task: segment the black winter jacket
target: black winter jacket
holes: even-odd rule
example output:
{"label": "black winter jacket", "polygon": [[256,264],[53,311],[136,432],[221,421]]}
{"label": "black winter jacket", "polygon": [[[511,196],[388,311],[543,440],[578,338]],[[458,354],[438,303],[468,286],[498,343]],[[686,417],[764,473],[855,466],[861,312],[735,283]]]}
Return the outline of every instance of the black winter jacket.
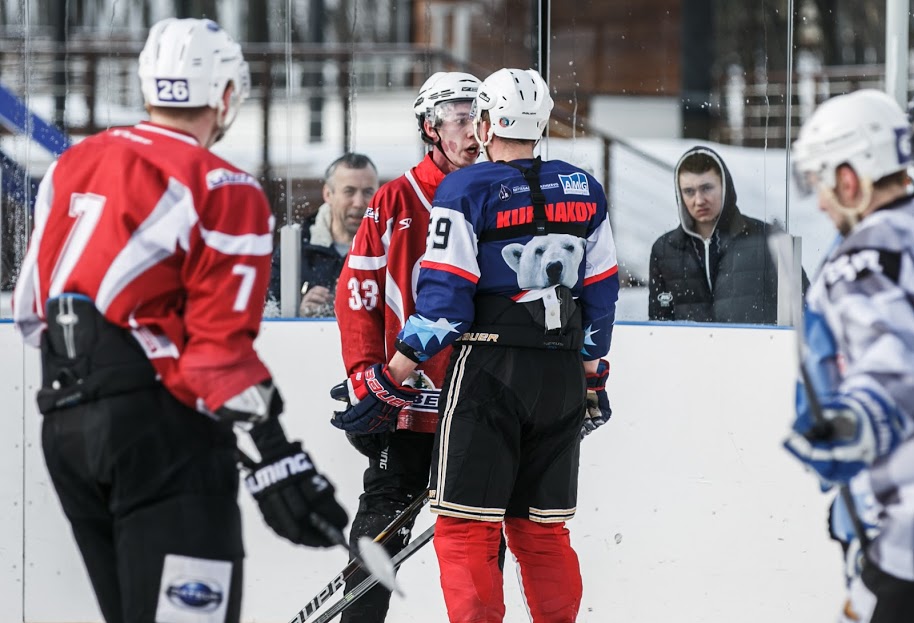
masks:
{"label": "black winter jacket", "polygon": [[[654,244],[651,252],[649,270],[650,275],[648,312],[650,320],[680,320],[702,322],[772,324],[777,322],[777,270],[768,249],[767,238],[771,226],[759,220],[742,215],[736,205],[736,194],[729,171],[717,153],[705,147],[695,147],[685,153],[674,170],[674,186],[681,223],[680,227],[661,236]],[[723,207],[711,238],[706,241],[693,230],[691,217],[681,198],[678,181],[680,165],[685,158],[699,150],[717,160],[723,174]]]}

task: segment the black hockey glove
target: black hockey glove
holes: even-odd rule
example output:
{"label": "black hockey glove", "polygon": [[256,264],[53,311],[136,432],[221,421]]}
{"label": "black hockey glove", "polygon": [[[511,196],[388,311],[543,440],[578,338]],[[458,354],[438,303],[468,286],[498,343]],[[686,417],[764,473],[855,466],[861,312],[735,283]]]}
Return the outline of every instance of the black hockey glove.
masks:
{"label": "black hockey glove", "polygon": [[350,404],[344,411],[334,412],[331,422],[334,426],[354,435],[361,435],[379,433],[394,429],[396,425],[396,418],[403,407],[410,405],[421,392],[413,388],[397,384],[390,376],[385,365],[378,363],[361,372],[355,373],[347,380],[331,388],[331,397],[337,400],[346,401]]}
{"label": "black hockey glove", "polygon": [[586,374],[587,387],[585,416],[581,431],[581,440],[593,431],[607,422],[610,418],[612,413],[605,387],[609,372],[609,362],[601,359],[598,364],[598,368],[596,374]]}
{"label": "black hockey glove", "polygon": [[333,485],[317,471],[309,455],[302,448],[300,442],[288,442],[278,420],[272,419],[251,429],[251,436],[261,453],[262,459],[260,463],[247,466],[251,473],[245,478],[245,485],[257,502],[266,523],[276,534],[296,544],[318,547],[331,547],[335,545],[327,536],[312,523],[311,516],[316,515],[341,530],[348,524],[348,515],[335,498]]}
{"label": "black hockey glove", "polygon": [[382,433],[363,435],[357,435],[347,432],[346,435],[348,441],[358,452],[367,458],[375,460],[380,460],[382,453],[389,447],[391,433],[388,430]]}

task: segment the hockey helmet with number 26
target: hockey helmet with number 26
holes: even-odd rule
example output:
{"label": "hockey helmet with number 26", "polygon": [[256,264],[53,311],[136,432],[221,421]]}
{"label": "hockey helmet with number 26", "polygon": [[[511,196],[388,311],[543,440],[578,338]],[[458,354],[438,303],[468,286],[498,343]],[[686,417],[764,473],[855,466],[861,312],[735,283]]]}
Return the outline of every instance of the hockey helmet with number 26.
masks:
{"label": "hockey helmet with number 26", "polygon": [[169,18],[156,23],[151,29],[146,43],[139,57],[139,74],[143,95],[147,105],[159,107],[190,108],[209,106],[223,113],[223,93],[230,82],[234,86],[222,128],[226,128],[232,123],[242,103],[250,94],[250,76],[248,64],[244,61],[240,46],[214,21],[207,19],[183,19]]}
{"label": "hockey helmet with number 26", "polygon": [[836,170],[843,164],[849,165],[859,177],[874,183],[889,175],[906,169],[911,163],[911,128],[907,116],[895,100],[885,93],[874,89],[863,89],[849,94],[838,96],[824,102],[804,124],[792,149],[794,175],[799,189],[805,193],[815,192],[818,187],[833,189],[836,185]]}

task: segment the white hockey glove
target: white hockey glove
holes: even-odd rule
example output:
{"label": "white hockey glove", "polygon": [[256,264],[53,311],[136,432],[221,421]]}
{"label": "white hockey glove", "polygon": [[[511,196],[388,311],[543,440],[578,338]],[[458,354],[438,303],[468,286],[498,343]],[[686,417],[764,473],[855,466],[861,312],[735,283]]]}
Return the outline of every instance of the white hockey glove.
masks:
{"label": "white hockey glove", "polygon": [[[864,554],[854,521],[846,506],[842,494],[836,494],[829,511],[829,532],[832,539],[840,543],[845,557],[845,575],[846,585],[850,586],[854,579],[859,577],[862,571]],[[851,480],[849,487],[853,499],[854,511],[862,526],[870,542],[879,534],[879,515],[881,507],[870,488],[868,479],[865,475]]]}
{"label": "white hockey glove", "polygon": [[784,441],[785,448],[802,462],[814,470],[825,483],[838,484],[847,483],[850,479],[877,459],[891,452],[903,439],[904,420],[888,397],[868,389],[860,388],[834,398],[829,402],[822,404],[822,414],[825,419],[824,425],[815,422],[808,408],[798,411],[792,434]]}
{"label": "white hockey glove", "polygon": [[232,422],[248,422],[252,424],[257,424],[276,417],[283,412],[284,406],[283,400],[277,388],[273,385],[272,380],[269,379],[255,385],[250,386],[228,400],[216,410],[215,416],[222,420]]}

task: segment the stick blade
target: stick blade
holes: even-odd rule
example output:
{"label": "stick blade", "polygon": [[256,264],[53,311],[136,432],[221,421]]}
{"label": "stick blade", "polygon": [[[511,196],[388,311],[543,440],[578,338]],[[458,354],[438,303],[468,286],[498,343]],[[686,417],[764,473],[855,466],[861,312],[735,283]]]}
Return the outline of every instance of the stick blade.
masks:
{"label": "stick blade", "polygon": [[389,555],[382,545],[365,536],[358,538],[358,550],[367,571],[378,579],[379,583],[389,590],[403,596],[403,592],[397,584],[395,568]]}

